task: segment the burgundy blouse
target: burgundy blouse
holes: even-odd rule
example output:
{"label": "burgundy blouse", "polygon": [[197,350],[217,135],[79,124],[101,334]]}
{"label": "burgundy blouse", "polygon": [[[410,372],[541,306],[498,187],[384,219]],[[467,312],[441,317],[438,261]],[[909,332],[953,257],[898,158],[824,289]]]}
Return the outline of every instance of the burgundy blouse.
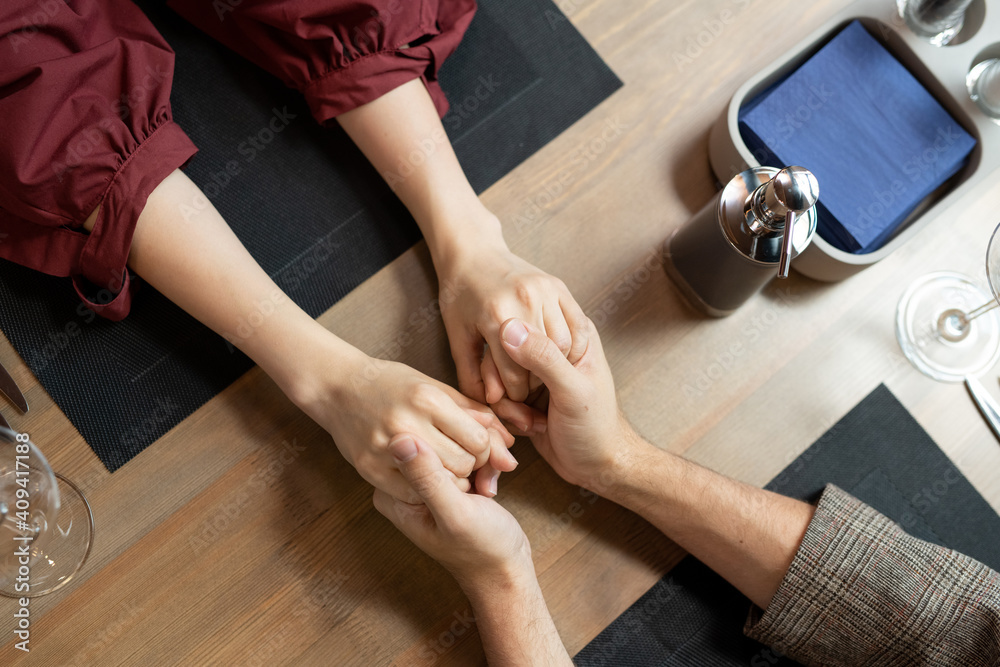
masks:
{"label": "burgundy blouse", "polygon": [[[128,313],[132,293],[126,264],[135,225],[150,192],[173,170],[184,165],[198,149],[172,120],[169,100],[175,54],[131,0],[4,0],[0,5],[0,257],[56,276],[71,277],[78,295],[97,313],[117,321]],[[440,113],[448,108],[436,79],[441,63],[455,50],[475,11],[475,0],[168,0],[170,6],[201,29],[303,93],[317,122],[324,123],[417,77],[424,80]],[[101,210],[90,235],[79,228],[97,206]]]}

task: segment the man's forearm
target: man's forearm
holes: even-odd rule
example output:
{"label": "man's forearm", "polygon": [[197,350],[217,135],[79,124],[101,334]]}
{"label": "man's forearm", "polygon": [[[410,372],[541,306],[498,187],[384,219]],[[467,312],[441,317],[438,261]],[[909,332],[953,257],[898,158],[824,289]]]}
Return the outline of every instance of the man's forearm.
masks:
{"label": "man's forearm", "polygon": [[465,245],[492,243],[503,244],[502,232],[498,221],[482,204],[464,174],[426,88],[418,78],[364,105],[339,116],[337,120],[411,212],[423,232],[438,271]]}
{"label": "man's forearm", "polygon": [[532,566],[530,562],[510,574],[486,573],[468,582],[460,582],[471,602],[487,660],[492,667],[535,665],[555,666],[572,664],[545,603]]}
{"label": "man's forearm", "polygon": [[738,482],[659,449],[637,438],[636,443],[617,471],[610,478],[606,488],[594,490],[643,516],[683,548],[714,570],[762,608],[766,608],[781,582],[798,549],[814,512],[811,505]]}

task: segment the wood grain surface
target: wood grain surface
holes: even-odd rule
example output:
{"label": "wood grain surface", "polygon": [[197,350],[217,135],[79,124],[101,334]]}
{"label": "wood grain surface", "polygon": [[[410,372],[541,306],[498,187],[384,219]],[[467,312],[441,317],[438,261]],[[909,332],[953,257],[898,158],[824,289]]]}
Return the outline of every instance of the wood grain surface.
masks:
{"label": "wood grain surface", "polygon": [[[988,235],[1000,218],[1000,185],[980,189],[961,201],[890,258],[839,284],[822,284],[797,275],[765,290],[728,319],[707,321],[685,305],[659,265],[659,247],[670,231],[682,224],[716,191],[707,156],[708,131],[739,85],[848,3],[839,1],[745,0],[562,0],[559,5],[626,85],[482,196],[505,223],[505,234],[514,252],[564,280],[599,328],[626,413],[652,443],[755,485],[765,484],[880,383],[886,383],[994,508],[1000,510],[1000,448],[961,386],[935,383],[912,369],[895,344],[893,325],[896,302],[909,281],[931,270],[955,269],[980,278]],[[32,602],[31,654],[13,648],[14,600],[0,599],[3,664],[74,665],[471,665],[485,662],[468,604],[449,574],[411,545],[371,505],[371,489],[340,456],[329,437],[291,404],[259,369],[254,369],[113,475],[108,473],[4,339],[0,359],[24,389],[33,411],[24,418],[4,411],[17,429],[29,432],[56,468],[83,488],[95,511],[97,540],[87,566],[66,589]],[[519,519],[531,541],[540,583],[570,653],[580,650],[682,557],[683,552],[638,517],[561,481],[525,441],[513,449],[522,465],[501,479],[499,501]],[[437,285],[426,247],[420,243],[321,316],[322,324],[370,354],[392,358],[453,384],[456,377],[440,320],[417,332],[409,317],[434,301]],[[708,24],[720,34],[695,41]],[[985,383],[995,395],[1000,388],[991,374]]]}

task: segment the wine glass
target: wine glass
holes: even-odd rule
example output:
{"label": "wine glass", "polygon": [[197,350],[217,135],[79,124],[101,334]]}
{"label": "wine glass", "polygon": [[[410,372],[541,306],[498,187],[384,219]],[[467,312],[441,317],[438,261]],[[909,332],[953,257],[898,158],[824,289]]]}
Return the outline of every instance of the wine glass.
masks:
{"label": "wine glass", "polygon": [[966,11],[973,0],[897,0],[897,7],[899,14],[914,33],[936,46],[944,46],[951,42],[963,29]]}
{"label": "wine glass", "polygon": [[978,63],[972,68],[966,78],[966,82],[970,97],[977,105],[983,113],[995,123],[1000,124],[1000,58],[992,58]]}
{"label": "wine glass", "polygon": [[921,372],[939,381],[961,382],[968,376],[975,376],[991,368],[1000,357],[1000,318],[995,310],[1000,304],[1000,225],[992,233],[987,252],[986,270],[991,292],[982,289],[969,277],[954,272],[939,272],[926,275],[914,282],[904,293],[897,308],[896,336],[905,355]]}
{"label": "wine glass", "polygon": [[66,478],[53,472],[42,452],[25,435],[0,427],[0,595],[11,597],[35,597],[53,592],[68,583],[84,564],[90,552],[94,531],[93,516],[88,502],[80,490]]}

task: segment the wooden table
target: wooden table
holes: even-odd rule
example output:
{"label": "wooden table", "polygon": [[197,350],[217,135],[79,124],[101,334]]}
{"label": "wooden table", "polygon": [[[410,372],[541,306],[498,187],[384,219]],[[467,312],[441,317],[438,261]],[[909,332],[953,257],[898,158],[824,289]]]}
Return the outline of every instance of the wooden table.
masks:
{"label": "wooden table", "polygon": [[[564,280],[599,327],[625,410],[645,437],[671,451],[753,484],[763,485],[881,382],[886,383],[995,509],[1000,509],[1000,448],[961,387],[932,382],[915,371],[899,353],[893,332],[894,306],[907,283],[930,270],[955,269],[979,276],[987,239],[1000,211],[1000,185],[967,197],[891,258],[840,284],[819,284],[797,275],[761,294],[728,319],[709,322],[688,309],[657,265],[660,242],[712,196],[714,188],[707,157],[707,132],[741,82],[817,27],[846,1],[656,0],[565,0],[559,5],[624,82],[625,87],[483,195],[502,220],[513,251]],[[113,475],[109,474],[4,340],[0,358],[27,392],[33,413],[14,422],[40,442],[55,468],[80,484],[93,506],[97,527],[95,548],[85,568],[67,589],[32,602],[31,654],[25,655],[8,643],[0,654],[2,664],[75,665],[274,665],[476,664],[484,660],[467,601],[447,573],[411,545],[370,505],[371,488],[342,460],[327,435],[289,403],[264,373],[253,370]],[[561,482],[525,441],[514,449],[521,467],[501,479],[500,502],[518,517],[530,538],[542,587],[568,650],[575,654],[683,556],[679,549],[636,516]],[[378,273],[320,318],[326,326],[369,353],[391,357],[452,383],[454,371],[440,322],[399,348],[392,345],[412,329],[408,316],[434,300],[437,284],[423,243]],[[0,600],[0,626],[10,638],[14,602]],[[699,32],[711,27],[720,34],[685,53]],[[788,33],[776,35],[770,26],[779,16]],[[562,191],[552,197],[549,186],[562,180]],[[754,45],[753,34],[772,35]]]}

